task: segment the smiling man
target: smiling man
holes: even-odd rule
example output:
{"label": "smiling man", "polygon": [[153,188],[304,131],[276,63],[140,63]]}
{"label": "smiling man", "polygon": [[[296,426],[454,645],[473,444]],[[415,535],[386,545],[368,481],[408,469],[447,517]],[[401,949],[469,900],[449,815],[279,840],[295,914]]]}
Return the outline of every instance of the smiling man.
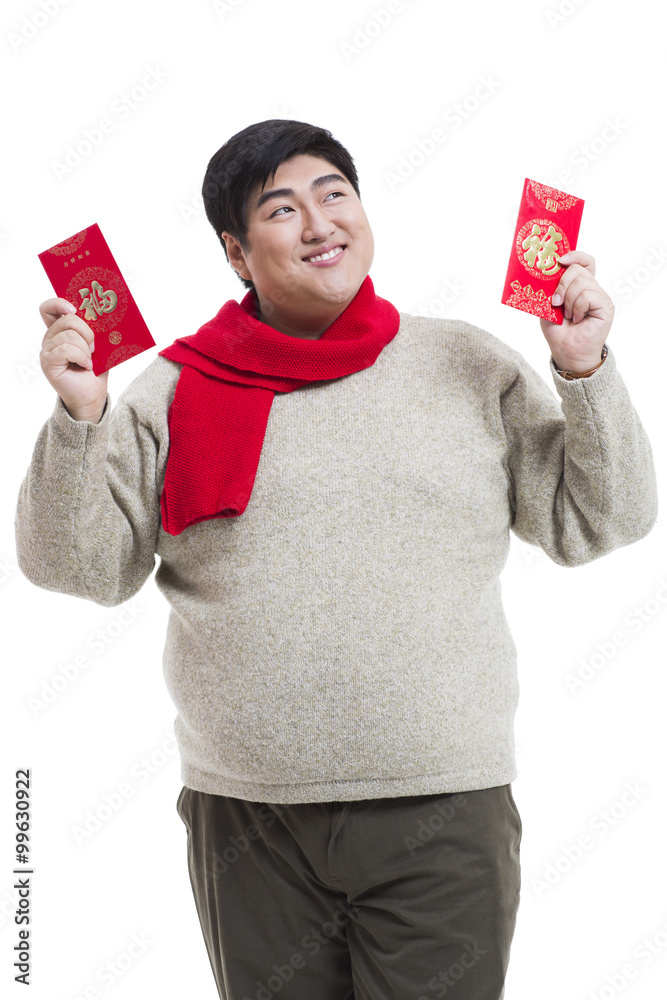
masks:
{"label": "smiling man", "polygon": [[513,728],[518,699],[516,650],[502,609],[500,575],[508,555],[511,530],[562,566],[577,567],[646,536],[657,519],[657,496],[651,447],[606,342],[615,311],[586,252],[571,253],[558,286],[566,317],[562,326],[540,321],[561,406],[541,377],[509,345],[467,322],[412,316],[377,294],[369,273],[375,247],[351,155],[327,130],[302,122],[275,120],[254,124],[231,138],[211,159],[202,188],[207,216],[247,294],[224,303],[214,318],[164,349],[111,407],[106,376],[91,372],[92,329],[61,298],[40,306],[46,328],[40,362],[59,399],[39,436],[17,506],[17,546],[20,569],[37,585],[112,607],[136,595],[161,557],[155,580],[171,606],[163,670],[175,707],[182,782],[176,808],[186,828],[188,864],[195,902],[220,997],[229,1000],[418,1000],[448,994],[460,1000],[501,1000],[519,903],[521,822],[510,784],[517,776]]}
{"label": "smiling man", "polygon": [[340,172],[331,172],[331,164],[321,157],[298,155],[279,165],[270,188],[263,191],[258,184],[247,202],[248,223],[244,248],[234,235],[226,231],[222,233],[229,261],[240,276],[253,284],[260,307],[260,318],[283,333],[317,340],[324,331],[353,300],[370,269],[374,252],[374,242],[368,218],[353,185]]}

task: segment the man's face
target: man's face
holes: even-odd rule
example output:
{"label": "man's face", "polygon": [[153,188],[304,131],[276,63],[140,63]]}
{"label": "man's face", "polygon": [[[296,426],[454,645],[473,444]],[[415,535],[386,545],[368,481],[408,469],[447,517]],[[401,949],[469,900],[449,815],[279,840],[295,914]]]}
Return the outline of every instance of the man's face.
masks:
{"label": "man's face", "polygon": [[[274,178],[262,191],[258,183],[250,194],[247,210],[249,250],[244,253],[237,242],[227,233],[223,233],[231,263],[242,277],[252,280],[259,300],[262,321],[284,332],[315,339],[352,300],[369,271],[374,252],[374,242],[368,219],[354,188],[335,166],[323,158],[300,154],[281,163]],[[304,258],[316,256],[329,246],[345,248],[327,262],[310,262]]]}

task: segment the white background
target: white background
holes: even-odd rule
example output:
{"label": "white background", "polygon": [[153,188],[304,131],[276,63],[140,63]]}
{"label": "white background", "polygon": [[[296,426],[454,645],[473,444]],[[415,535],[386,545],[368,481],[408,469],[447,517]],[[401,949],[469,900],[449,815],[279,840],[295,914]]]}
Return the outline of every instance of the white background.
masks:
{"label": "white background", "polygon": [[[119,625],[120,611],[34,588],[16,568],[13,526],[16,497],[38,433],[55,401],[36,361],[44,331],[37,306],[53,292],[36,254],[93,222],[99,223],[159,346],[111,372],[112,400],[171,341],[194,332],[229,298],[245,295],[204,215],[199,194],[208,159],[231,135],[252,123],[280,116],[327,127],[351,151],[377,246],[371,274],[377,291],[403,311],[461,318],[490,331],[521,352],[552,387],[548,349],[537,319],[499,304],[524,176],[552,184],[586,200],[578,247],[596,257],[598,279],[617,305],[609,343],[653,447],[661,496],[665,488],[664,324],[667,247],[665,197],[665,57],[661,7],[652,0],[572,0],[450,3],[404,0],[380,29],[375,15],[390,3],[235,0],[213,2],[11,0],[1,12],[3,136],[0,254],[6,359],[0,376],[4,457],[0,548],[3,631],[0,886],[0,977],[11,997],[27,995],[14,983],[13,788],[16,768],[33,769],[32,1000],[96,997],[217,996],[188,881],[184,827],[174,808],[181,784],[173,737],[174,708],[163,685],[161,659],[168,608],[150,579],[136,599],[132,624]],[[503,579],[505,609],[518,648],[521,699],[516,721],[519,776],[512,786],[523,820],[521,901],[506,987],[506,1000],[657,999],[667,985],[665,665],[667,573],[663,516],[647,538],[581,568],[562,568],[514,537]],[[72,832],[125,781],[133,795],[80,845]],[[82,652],[91,664],[38,714],[29,703]],[[387,176],[440,126],[448,136],[404,181],[392,187]],[[109,987],[96,977],[99,969],[125,955],[134,933],[151,943]],[[103,118],[112,119],[113,131],[65,172],[57,167]],[[573,694],[566,679],[597,654],[592,677]],[[91,651],[98,628],[115,635],[102,654]],[[591,845],[576,862],[565,857],[584,834]],[[493,81],[483,100],[473,96],[482,79]],[[152,70],[152,90],[134,90]],[[611,641],[620,629],[628,639],[621,648]],[[620,804],[629,785],[640,790]]]}

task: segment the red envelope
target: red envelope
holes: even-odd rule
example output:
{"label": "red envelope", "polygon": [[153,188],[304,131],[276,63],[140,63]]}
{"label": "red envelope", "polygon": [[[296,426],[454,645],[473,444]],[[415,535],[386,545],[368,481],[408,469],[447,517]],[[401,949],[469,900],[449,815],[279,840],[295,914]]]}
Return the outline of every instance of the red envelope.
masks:
{"label": "red envelope", "polygon": [[58,297],[64,298],[77,308],[77,312],[95,333],[95,349],[92,356],[94,374],[97,375],[156,345],[101,232],[96,223],[38,255]]}
{"label": "red envelope", "polygon": [[561,325],[564,317],[562,305],[554,307],[551,300],[565,267],[555,259],[576,248],[583,209],[584,200],[526,178],[501,302]]}

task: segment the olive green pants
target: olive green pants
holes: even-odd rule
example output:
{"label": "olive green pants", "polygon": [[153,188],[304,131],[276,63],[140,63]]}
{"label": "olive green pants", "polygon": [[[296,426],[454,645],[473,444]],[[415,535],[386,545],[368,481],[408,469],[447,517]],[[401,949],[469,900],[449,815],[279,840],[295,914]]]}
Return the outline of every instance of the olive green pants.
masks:
{"label": "olive green pants", "polygon": [[470,792],[322,803],[270,804],[199,792],[183,785],[176,808],[187,829],[187,857],[194,899],[219,994],[223,1000],[416,1000],[502,1000],[520,894],[520,848],[522,824],[509,784]]}

